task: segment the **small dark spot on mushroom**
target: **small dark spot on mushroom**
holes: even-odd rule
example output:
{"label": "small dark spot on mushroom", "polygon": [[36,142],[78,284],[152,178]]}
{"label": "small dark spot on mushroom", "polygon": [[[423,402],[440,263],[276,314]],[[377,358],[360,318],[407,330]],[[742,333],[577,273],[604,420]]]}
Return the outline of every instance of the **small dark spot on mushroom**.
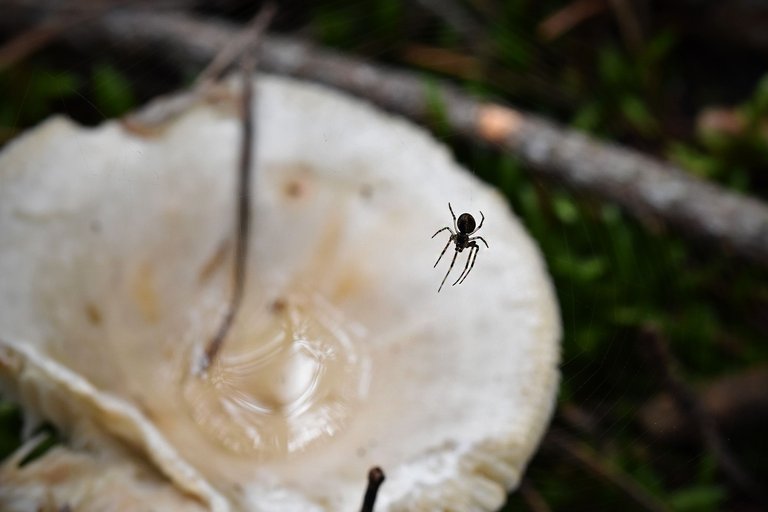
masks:
{"label": "small dark spot on mushroom", "polygon": [[361,196],[362,197],[367,200],[371,199],[373,195],[373,187],[369,184],[363,184],[360,189],[359,192]]}
{"label": "small dark spot on mushroom", "polygon": [[90,231],[93,233],[100,233],[102,229],[101,223],[97,220],[95,219],[90,222],[89,227]]}
{"label": "small dark spot on mushroom", "polygon": [[292,179],[285,184],[284,192],[287,197],[294,199],[300,198],[306,194],[306,183],[296,179]]}
{"label": "small dark spot on mushroom", "polygon": [[88,320],[90,324],[96,326],[101,325],[103,317],[101,312],[99,308],[94,304],[89,302],[85,306],[85,313]]}
{"label": "small dark spot on mushroom", "polygon": [[270,311],[274,314],[280,314],[285,311],[287,307],[287,303],[285,299],[281,298],[276,298],[270,306]]}
{"label": "small dark spot on mushroom", "polygon": [[359,458],[363,458],[366,456],[367,452],[367,450],[363,447],[359,447],[356,451],[356,456]]}

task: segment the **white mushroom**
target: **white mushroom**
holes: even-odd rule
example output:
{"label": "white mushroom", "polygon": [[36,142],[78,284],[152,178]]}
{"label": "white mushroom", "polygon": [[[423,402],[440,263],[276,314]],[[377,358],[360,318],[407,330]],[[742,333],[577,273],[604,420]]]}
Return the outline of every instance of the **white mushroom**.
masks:
{"label": "white mushroom", "polygon": [[[229,96],[198,102],[152,133],[138,133],[114,121],[90,130],[56,117],[10,143],[0,155],[0,374],[5,392],[20,402],[30,422],[46,417],[68,434],[68,444],[19,469],[16,458],[5,463],[0,478],[15,482],[13,491],[0,490],[0,508],[13,511],[41,505],[40,488],[47,488],[46,500],[78,510],[106,510],[93,496],[109,493],[115,508],[146,498],[166,510],[349,511],[359,508],[368,468],[380,464],[388,474],[376,510],[496,510],[518,481],[550,418],[557,386],[559,321],[552,287],[537,249],[500,195],[454,163],[447,150],[416,127],[321,87],[270,77],[259,78],[258,136],[252,233],[244,304],[220,357],[205,378],[191,371],[221,319],[231,282],[233,207],[239,129],[236,85],[225,86]],[[439,228],[452,224],[447,201],[458,211],[484,212],[486,220],[481,233],[491,246],[480,250],[474,270],[462,285],[435,292],[450,262],[431,268],[449,236],[429,238]],[[51,466],[76,468],[52,483],[45,478]],[[458,278],[463,252],[452,275]]]}

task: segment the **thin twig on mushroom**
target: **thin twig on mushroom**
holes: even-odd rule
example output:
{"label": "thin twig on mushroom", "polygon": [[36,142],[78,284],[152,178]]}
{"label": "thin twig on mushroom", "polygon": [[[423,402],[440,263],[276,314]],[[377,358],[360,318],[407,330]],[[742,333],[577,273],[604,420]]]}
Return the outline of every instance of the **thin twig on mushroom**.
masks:
{"label": "thin twig on mushroom", "polygon": [[242,64],[241,145],[238,167],[238,197],[236,209],[236,235],[235,258],[233,272],[232,294],[220,326],[206,347],[200,367],[203,372],[212,364],[221,348],[241,305],[246,278],[248,241],[251,222],[251,179],[255,148],[255,132],[254,111],[256,104],[253,97],[255,88],[254,73],[256,68],[257,50],[261,37],[273,16],[275,11],[274,4],[268,3],[255,18],[249,31],[231,47],[227,47],[211,64],[209,68],[201,75],[200,80],[206,81],[220,74],[227,66],[226,62],[230,57],[230,52],[242,51]]}

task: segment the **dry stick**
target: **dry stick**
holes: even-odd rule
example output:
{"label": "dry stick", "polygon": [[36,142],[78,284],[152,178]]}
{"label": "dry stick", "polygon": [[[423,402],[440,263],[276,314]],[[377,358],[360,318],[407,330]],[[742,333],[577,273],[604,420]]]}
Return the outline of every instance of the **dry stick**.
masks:
{"label": "dry stick", "polygon": [[623,38],[627,47],[634,52],[638,52],[643,48],[644,40],[643,28],[635,11],[635,7],[630,0],[609,0],[613,10]]}
{"label": "dry stick", "polygon": [[63,18],[44,21],[20,34],[4,44],[0,48],[0,69],[7,68],[21,61],[33,53],[42,48],[54,40],[65,31],[76,24],[87,19],[83,17],[75,17]]}
{"label": "dry stick", "polygon": [[[203,373],[213,363],[223,344],[241,305],[246,278],[247,256],[251,217],[251,179],[255,138],[254,110],[256,105],[253,98],[254,90],[254,74],[256,66],[257,50],[260,38],[274,14],[276,8],[271,4],[267,4],[259,13],[252,24],[253,30],[248,32],[249,44],[242,44],[242,77],[241,136],[240,157],[238,167],[238,198],[236,210],[236,218],[237,226],[232,295],[226,311],[218,330],[206,347],[200,368]],[[225,69],[224,59],[214,59],[208,74],[202,76],[206,81]]]}
{"label": "dry stick", "polygon": [[575,0],[554,12],[538,25],[537,30],[540,37],[545,41],[551,41],[556,39],[588,19],[593,17],[603,11],[607,8],[607,0]]}
{"label": "dry stick", "polygon": [[588,447],[580,443],[564,432],[552,428],[545,438],[545,444],[555,447],[566,454],[596,476],[609,482],[618,488],[639,505],[650,512],[663,512],[668,510],[666,506],[621,470],[606,463]]}
{"label": "dry stick", "polygon": [[718,465],[728,479],[736,486],[764,506],[768,506],[768,497],[760,486],[738,462],[736,458],[719,434],[714,420],[705,410],[697,395],[687,384],[680,375],[677,363],[669,350],[668,343],[658,329],[652,326],[646,326],[642,334],[642,341],[647,345],[654,364],[658,365],[665,383],[669,391],[682,411],[689,416],[691,420],[697,427],[705,445],[715,458]]}
{"label": "dry stick", "polygon": [[[198,75],[192,87],[185,91],[174,93],[171,97],[161,96],[153,99],[138,109],[123,117],[122,122],[127,129],[139,134],[151,133],[159,127],[175,118],[206,97],[211,91],[215,91],[215,85],[233,65],[259,37],[269,23],[264,21],[266,14],[262,15],[262,10],[221,49],[206,67]],[[275,10],[272,4],[268,4],[263,8]],[[274,13],[268,13],[268,17],[272,17]]]}
{"label": "dry stick", "polygon": [[531,75],[519,73],[498,67],[488,66],[487,60],[472,54],[465,54],[449,49],[428,46],[417,44],[406,44],[399,55],[402,63],[415,66],[426,71],[434,71],[451,78],[476,81],[480,77],[487,84],[508,94],[524,94],[564,108],[570,108],[578,103],[578,99],[572,94],[564,90],[559,86],[537,75]]}
{"label": "dry stick", "polygon": [[[22,61],[53,42],[72,27],[102,15],[110,9],[130,6],[137,7],[148,0],[103,0],[95,3],[88,0],[72,1],[63,5],[58,0],[49,4],[47,10],[44,2],[27,2],[16,0],[3,0],[0,5],[6,23],[10,21],[9,25],[24,24],[23,18],[35,17],[35,13],[44,13],[43,18],[17,35],[12,37],[0,46],[0,69],[8,68]],[[190,0],[156,0],[152,2],[152,9],[185,8],[190,7]],[[0,22],[0,30],[4,24]]]}
{"label": "dry stick", "polygon": [[274,4],[268,2],[251,21],[229,44],[219,51],[210,63],[198,76],[195,82],[195,86],[202,86],[206,83],[220,79],[226,70],[237,60],[239,56],[243,56],[244,62],[251,66],[252,75],[255,68],[255,62],[252,57],[257,50],[258,42],[274,16],[276,8]]}
{"label": "dry stick", "polygon": [[[502,151],[518,158],[537,176],[561,182],[575,190],[615,203],[640,220],[660,222],[692,238],[704,239],[745,259],[768,267],[768,207],[756,199],[734,193],[691,175],[674,166],[617,145],[605,143],[580,133],[508,107],[478,100],[438,81],[426,83],[422,76],[374,65],[289,38],[271,37],[263,42],[260,64],[262,70],[298,77],[326,84],[365,98],[378,105],[419,121],[431,120],[436,96],[441,99],[445,122],[457,133],[477,142],[494,144]],[[207,21],[185,15],[124,11],[106,16],[83,31],[74,31],[70,40],[82,42],[90,37],[90,43],[103,42],[134,54],[144,51],[163,55],[174,65],[194,69],[206,62],[231,39],[236,30],[232,25]]]}
{"label": "dry stick", "polygon": [[361,512],[373,512],[375,503],[379,489],[385,479],[385,475],[383,471],[380,467],[376,466],[371,469],[368,474],[368,482],[361,510]]}

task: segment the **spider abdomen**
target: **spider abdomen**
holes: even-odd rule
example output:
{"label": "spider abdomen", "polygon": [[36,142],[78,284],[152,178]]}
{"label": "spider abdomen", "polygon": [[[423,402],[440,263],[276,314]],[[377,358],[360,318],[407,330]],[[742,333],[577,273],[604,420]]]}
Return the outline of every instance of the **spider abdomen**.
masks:
{"label": "spider abdomen", "polygon": [[459,217],[456,223],[456,227],[457,227],[460,234],[468,234],[472,233],[475,229],[476,223],[474,218],[471,214],[467,213],[462,213]]}

